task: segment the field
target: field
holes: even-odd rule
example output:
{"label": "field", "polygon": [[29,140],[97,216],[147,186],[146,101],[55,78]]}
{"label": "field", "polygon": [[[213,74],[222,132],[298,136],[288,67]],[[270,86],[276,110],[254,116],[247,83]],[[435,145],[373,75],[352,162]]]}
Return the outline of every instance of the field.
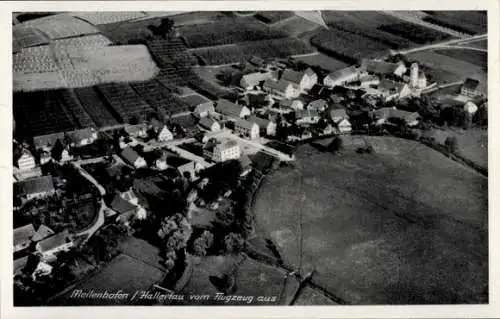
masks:
{"label": "field", "polygon": [[[254,207],[257,219],[257,232],[273,240],[286,263],[297,266],[301,250],[303,273],[316,270],[311,281],[348,303],[357,304],[375,304],[474,303],[487,302],[488,282],[487,179],[419,143],[394,138],[358,137],[347,137],[344,141],[346,149],[341,155],[322,153],[307,145],[300,147],[297,154],[299,168],[284,168],[266,179],[257,196]],[[355,147],[371,144],[375,150],[374,154],[355,154]]]}
{"label": "field", "polygon": [[47,43],[48,41],[45,36],[36,29],[36,28],[28,26],[13,26],[12,35],[12,41],[13,51],[17,52],[26,47],[35,46]]}
{"label": "field", "polygon": [[99,33],[99,30],[89,23],[77,18],[64,14],[56,14],[58,15],[49,16],[27,22],[26,24],[34,27],[52,40],[73,37],[90,34],[95,34]]}
{"label": "field", "polygon": [[67,90],[60,90],[60,94],[62,102],[66,105],[69,111],[73,116],[73,117],[78,124],[79,128],[94,127],[95,123],[86,111],[82,106],[79,101],[76,97],[71,91]]}
{"label": "field", "polygon": [[447,56],[453,59],[463,61],[480,67],[486,71],[487,69],[487,65],[488,61],[487,52],[476,51],[464,49],[438,49],[433,51],[438,54]]}
{"label": "field", "polygon": [[314,66],[318,66],[322,68],[331,72],[342,69],[349,65],[339,60],[333,58],[319,52],[318,54],[299,57],[295,58],[295,60],[304,62],[310,65]]}
{"label": "field", "polygon": [[264,24],[253,19],[240,18],[234,19],[225,19],[217,22],[194,25],[188,25],[177,28],[180,35],[185,39],[188,46],[192,48],[230,44],[241,42],[280,38],[286,36],[283,32],[279,32]]}
{"label": "field", "polygon": [[104,84],[96,87],[105,98],[108,103],[109,103],[119,116],[123,122],[129,122],[134,116],[139,120],[145,120],[154,110],[127,84]]}
{"label": "field", "polygon": [[150,244],[145,240],[134,237],[128,237],[126,240],[120,243],[119,249],[121,253],[127,255],[144,263],[150,266],[160,269],[164,270],[163,260],[161,254],[161,250],[157,247]]}
{"label": "field", "polygon": [[77,12],[71,13],[71,15],[78,18],[86,21],[94,25],[115,23],[146,17],[147,15],[142,12],[122,11],[120,12]]}
{"label": "field", "polygon": [[443,144],[448,136],[454,136],[457,138],[458,148],[458,154],[465,158],[486,169],[488,169],[488,137],[487,130],[476,128],[467,130],[463,130],[456,128],[443,130],[433,129],[428,134],[435,138],[436,142]]}
{"label": "field", "polygon": [[311,43],[320,49],[330,54],[348,59],[352,61],[358,61],[361,59],[381,56],[389,52],[390,47],[389,47],[381,42],[373,40],[360,34],[354,34],[349,32],[336,29],[331,30],[323,30],[311,39]]}
{"label": "field", "polygon": [[312,288],[313,287],[305,286],[301,291],[294,305],[298,306],[323,305],[339,305],[324,295],[320,290]]}
{"label": "field", "polygon": [[463,44],[463,46],[469,47],[480,48],[478,49],[483,49],[487,50],[488,48],[488,41],[486,40],[479,40],[481,41],[468,42]]}
{"label": "field", "polygon": [[175,114],[185,112],[189,110],[189,106],[181,99],[172,94],[171,91],[166,88],[154,79],[149,81],[132,83],[131,86],[156,112],[164,117]]}
{"label": "field", "polygon": [[476,11],[427,11],[425,12],[430,15],[426,17],[423,20],[432,23],[458,31],[469,34],[481,34],[487,32],[487,17],[486,12]]}
{"label": "field", "polygon": [[266,23],[272,24],[277,22],[294,16],[294,15],[293,11],[260,11],[254,16],[258,19]]}
{"label": "field", "polygon": [[91,117],[96,124],[100,127],[110,126],[118,124],[118,122],[114,116],[110,112],[102,97],[98,95],[97,91],[92,87],[88,87],[86,88],[78,88],[74,90],[74,92],[80,102],[80,103],[85,110]]}
{"label": "field", "polygon": [[235,63],[239,62],[243,59],[253,56],[259,56],[264,59],[271,58],[285,58],[291,55],[305,54],[312,52],[314,50],[301,41],[293,38],[282,38],[280,39],[265,40],[240,43],[235,45],[207,48],[192,50],[191,53],[199,57],[207,65],[218,65]]}
{"label": "field", "polygon": [[407,39],[415,43],[421,44],[425,44],[443,41],[451,39],[451,35],[432,29],[419,25],[408,22],[401,21],[394,24],[389,24],[380,26],[379,29]]}
{"label": "field", "polygon": [[311,31],[317,28],[318,24],[315,23],[304,18],[297,16],[293,17],[273,24],[273,28],[282,32],[290,36],[295,37],[300,35],[306,32]]}
{"label": "field", "polygon": [[[454,82],[463,80],[468,77],[475,78],[481,82],[480,86],[486,93],[487,75],[481,67],[467,62],[462,61],[430,51],[421,51],[419,52],[411,53],[407,55],[409,60],[415,60],[428,67],[430,74],[435,74],[433,81],[438,81],[438,83],[449,82]],[[442,78],[438,76],[440,71],[443,71],[443,73],[446,77]]]}
{"label": "field", "polygon": [[147,19],[135,21],[120,22],[105,24],[98,25],[96,26],[103,35],[110,39],[113,43],[118,44],[126,44],[132,41],[139,41],[152,40],[154,37],[152,33],[149,28],[151,26],[158,26],[161,22],[161,18],[150,18],[152,19]]}

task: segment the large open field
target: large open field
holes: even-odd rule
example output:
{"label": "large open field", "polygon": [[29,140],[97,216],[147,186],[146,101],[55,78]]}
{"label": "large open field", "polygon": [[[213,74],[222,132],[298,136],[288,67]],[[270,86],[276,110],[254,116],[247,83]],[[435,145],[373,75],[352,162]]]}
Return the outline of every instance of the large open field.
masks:
{"label": "large open field", "polygon": [[477,51],[465,49],[440,49],[438,50],[434,50],[434,52],[443,55],[447,56],[451,58],[469,63],[480,67],[484,70],[487,70],[487,61],[488,59],[487,52]]}
{"label": "large open field", "polygon": [[318,66],[331,72],[333,72],[344,68],[348,66],[348,64],[322,53],[313,54],[298,57],[294,58],[298,61],[301,61],[314,66]]}
{"label": "large open field", "polygon": [[[286,263],[297,266],[301,263],[304,274],[315,269],[312,281],[349,304],[377,304],[392,303],[399,304],[487,302],[488,282],[487,203],[487,180],[473,171],[418,143],[394,138],[354,137],[345,139],[346,150],[340,155],[322,153],[307,145],[298,149],[296,168],[285,168],[271,175],[264,183],[257,196],[254,207],[256,214],[259,233],[273,240]],[[367,143],[373,145],[375,154],[356,154],[353,148]]]}

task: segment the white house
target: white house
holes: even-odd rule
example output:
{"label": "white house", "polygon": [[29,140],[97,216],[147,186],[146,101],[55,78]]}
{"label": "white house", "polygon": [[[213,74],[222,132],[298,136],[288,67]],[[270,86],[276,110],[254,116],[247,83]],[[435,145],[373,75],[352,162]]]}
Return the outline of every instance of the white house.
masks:
{"label": "white house", "polygon": [[159,131],[157,134],[157,140],[160,141],[169,141],[174,139],[172,132],[168,129],[166,125],[164,125]]}
{"label": "white house", "polygon": [[146,167],[147,165],[146,161],[136,152],[131,148],[126,146],[120,154],[123,159],[129,164],[135,167],[136,168]]}
{"label": "white house", "polygon": [[335,123],[339,132],[343,134],[352,132],[352,128],[351,124],[348,119],[345,118]]}
{"label": "white house", "polygon": [[218,141],[212,138],[207,144],[204,149],[204,156],[205,156],[216,162],[222,162],[233,159],[239,159],[241,155],[241,150],[236,141],[228,139],[222,141]]}
{"label": "white house", "polygon": [[373,112],[374,117],[376,121],[376,125],[380,125],[385,124],[388,120],[393,119],[403,120],[405,124],[409,126],[414,126],[419,123],[420,115],[416,112],[410,112],[394,108],[386,107],[377,110]]}
{"label": "white house", "polygon": [[138,137],[147,138],[147,125],[144,123],[140,123],[142,124],[132,125],[126,125],[124,129],[127,134],[132,137]]}
{"label": "white house", "polygon": [[256,123],[259,127],[261,136],[262,135],[273,136],[276,134],[276,127],[277,127],[276,123],[268,119],[263,118],[253,115],[248,118],[249,123],[250,122]]}
{"label": "white house", "polygon": [[411,90],[408,84],[403,82],[398,82],[386,79],[382,79],[378,87],[379,94],[387,101],[395,99],[400,99],[408,96],[411,94]]}
{"label": "white house", "polygon": [[210,117],[202,117],[198,124],[203,128],[211,132],[218,132],[221,130],[221,126],[220,125],[217,121]]}
{"label": "white house", "polygon": [[36,166],[35,159],[33,155],[28,150],[24,149],[21,154],[17,160],[17,167],[18,167],[20,171],[28,171],[34,169]]}
{"label": "white house", "polygon": [[65,162],[71,161],[73,158],[73,156],[69,154],[69,150],[67,147],[63,149],[61,153],[61,157],[60,162],[64,163]]}
{"label": "white house", "polygon": [[281,79],[276,82],[272,80],[266,80],[263,85],[263,90],[268,93],[280,97],[289,99],[292,98],[297,98],[300,94],[300,89],[297,85],[285,80]]}
{"label": "white house", "polygon": [[315,100],[309,103],[307,107],[308,110],[312,110],[316,111],[321,112],[325,110],[327,106],[327,102],[326,101],[322,99],[317,99],[319,100]]}
{"label": "white house", "polygon": [[191,110],[193,110],[194,115],[200,118],[205,117],[213,113],[214,113],[214,103],[206,98],[198,94],[193,94],[187,96],[181,99],[189,105]]}
{"label": "white house", "polygon": [[250,73],[242,76],[241,80],[240,81],[240,87],[241,87],[246,90],[250,90],[259,85],[266,80],[271,79],[273,76],[271,72],[253,72],[255,73]]}
{"label": "white house", "polygon": [[67,233],[63,232],[47,238],[41,241],[36,244],[36,249],[42,256],[42,260],[52,260],[56,258],[56,254],[62,251],[69,251],[74,245],[73,241],[69,238]]}
{"label": "white house", "polygon": [[370,75],[363,75],[365,76],[361,76],[359,79],[361,86],[361,87],[365,87],[376,86],[380,83],[380,80],[378,76]]}
{"label": "white house", "polygon": [[392,63],[383,61],[369,60],[363,60],[361,68],[370,74],[381,75],[386,75],[393,74],[401,77],[407,70],[405,64],[401,61],[397,63]]}
{"label": "white house", "polygon": [[350,66],[331,73],[324,78],[323,82],[324,86],[331,88],[342,85],[346,84],[346,83],[358,80],[360,76],[360,72],[356,67]]}
{"label": "white house", "polygon": [[260,132],[259,126],[255,122],[251,122],[243,119],[237,119],[234,125],[236,133],[242,136],[247,137],[250,139],[254,139],[258,137],[259,137],[259,130]]}
{"label": "white house", "polygon": [[316,73],[309,68],[305,72],[301,72],[288,69],[284,71],[280,79],[286,81],[290,82],[296,85],[300,91],[308,90],[312,88],[316,84],[318,79]]}

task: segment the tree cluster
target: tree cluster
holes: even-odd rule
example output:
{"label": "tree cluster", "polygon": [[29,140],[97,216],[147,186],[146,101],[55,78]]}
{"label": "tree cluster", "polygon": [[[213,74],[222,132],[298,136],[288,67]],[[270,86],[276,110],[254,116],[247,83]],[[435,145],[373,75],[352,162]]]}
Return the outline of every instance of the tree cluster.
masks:
{"label": "tree cluster", "polygon": [[175,267],[177,259],[177,252],[186,248],[189,239],[192,233],[192,228],[186,217],[179,213],[178,213],[170,217],[164,218],[157,233],[164,246],[165,256],[165,265],[169,271]]}

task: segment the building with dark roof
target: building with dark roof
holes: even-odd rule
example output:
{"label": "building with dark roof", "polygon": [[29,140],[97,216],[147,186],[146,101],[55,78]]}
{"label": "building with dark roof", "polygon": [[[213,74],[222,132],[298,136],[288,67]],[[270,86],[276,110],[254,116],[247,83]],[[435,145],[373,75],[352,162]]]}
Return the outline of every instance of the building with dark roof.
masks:
{"label": "building with dark roof", "polygon": [[63,232],[46,238],[40,241],[36,245],[36,250],[41,254],[43,259],[47,260],[51,260],[55,258],[58,253],[62,251],[67,251],[73,247],[74,245],[73,241],[70,239],[67,232]]}
{"label": "building with dark roof", "polygon": [[182,98],[189,106],[191,111],[198,117],[205,117],[214,112],[214,102],[198,94],[192,94]]}
{"label": "building with dark roof", "polygon": [[203,128],[212,132],[217,132],[221,130],[221,126],[220,125],[217,121],[210,117],[204,117],[203,119],[202,117],[198,124]]}
{"label": "building with dark roof", "polygon": [[362,60],[361,68],[370,74],[382,75],[386,75],[393,74],[398,76],[402,76],[407,70],[407,69],[403,62],[391,63],[383,61],[369,60]]}
{"label": "building with dark roof", "polygon": [[257,124],[258,125],[260,130],[260,134],[263,135],[274,136],[276,133],[276,123],[275,123],[268,119],[255,116],[256,115],[251,115],[248,119],[249,122],[253,122]]}
{"label": "building with dark roof", "polygon": [[259,132],[260,130],[259,125],[252,121],[241,119],[237,119],[234,125],[235,131],[239,135],[253,139],[257,138],[259,136]]}
{"label": "building with dark roof", "polygon": [[360,75],[360,71],[356,68],[351,66],[336,71],[331,73],[324,78],[323,83],[326,87],[332,88],[336,86],[344,85],[345,84],[359,79]]}
{"label": "building with dark roof", "polygon": [[56,133],[38,136],[33,137],[33,142],[36,150],[41,149],[45,151],[50,151],[57,141],[59,139],[62,143],[64,139],[64,133],[60,132],[62,133]]}
{"label": "building with dark roof", "polygon": [[35,198],[43,198],[51,195],[55,193],[55,189],[53,183],[52,176],[39,176],[41,177],[36,177],[17,182],[14,186],[15,188],[15,192],[18,196],[25,197],[29,200]]}
{"label": "building with dark roof", "polygon": [[120,154],[121,157],[129,164],[135,167],[136,168],[145,167],[147,164],[145,160],[135,151],[130,147],[125,147]]}
{"label": "building with dark roof", "polygon": [[318,79],[316,74],[310,67],[308,69],[302,72],[292,70],[288,69],[284,71],[280,79],[296,84],[299,90],[308,90],[312,88],[316,84]]}
{"label": "building with dark roof", "polygon": [[125,223],[129,221],[133,218],[134,218],[137,212],[137,206],[134,205],[128,201],[124,199],[118,194],[116,194],[110,204],[109,207],[118,214],[116,218],[117,218],[117,221],[120,221]]}
{"label": "building with dark roof", "polygon": [[266,80],[263,85],[263,90],[268,93],[275,95],[279,97],[290,98],[297,98],[300,94],[300,89],[297,84],[290,82],[286,80],[281,79],[278,81]]}
{"label": "building with dark roof", "polygon": [[85,129],[81,129],[72,131],[66,133],[66,135],[69,139],[71,142],[71,146],[82,146],[90,144],[94,142],[98,138],[97,133],[94,128],[83,128]]}
{"label": "building with dark roof", "polygon": [[53,235],[55,233],[51,229],[44,225],[40,225],[36,230],[32,223],[15,229],[14,228],[13,237],[14,253],[28,248],[32,242],[36,242],[40,241],[49,236]]}
{"label": "building with dark roof", "polygon": [[461,94],[467,97],[474,98],[483,94],[482,93],[479,89],[480,81],[477,80],[472,78],[467,78],[462,85],[461,90]]}
{"label": "building with dark roof", "polygon": [[251,114],[250,110],[247,107],[235,104],[225,99],[219,99],[215,108],[216,112],[229,117],[238,118],[242,118]]}

